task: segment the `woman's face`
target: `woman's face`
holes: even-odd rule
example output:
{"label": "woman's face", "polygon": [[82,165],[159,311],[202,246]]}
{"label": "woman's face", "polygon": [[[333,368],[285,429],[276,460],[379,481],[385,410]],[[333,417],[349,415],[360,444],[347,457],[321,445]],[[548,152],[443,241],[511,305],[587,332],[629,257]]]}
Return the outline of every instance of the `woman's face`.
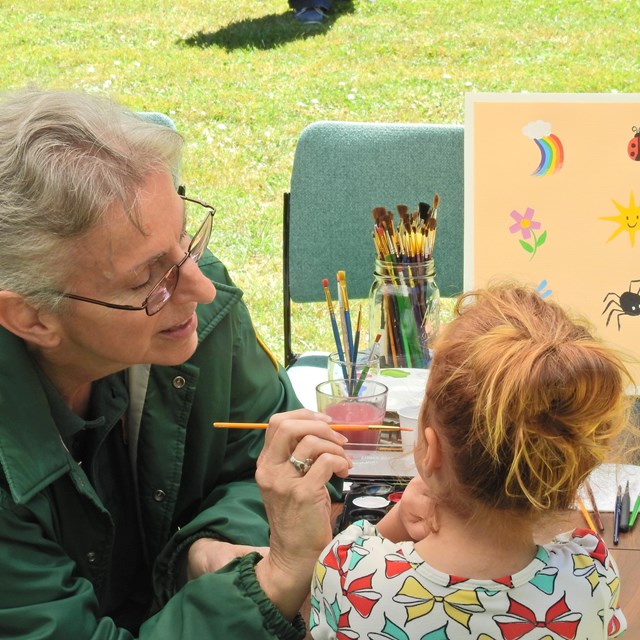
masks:
{"label": "woman's face", "polygon": [[[67,290],[72,293],[118,304],[140,305],[165,272],[184,257],[190,239],[185,233],[184,201],[177,194],[170,176],[163,172],[149,174],[138,195],[141,232],[130,222],[119,207],[108,212],[103,222],[85,236],[70,259],[74,261],[74,275],[67,284]],[[215,288],[190,258],[180,267],[177,287],[166,305],[155,315],[149,316],[143,311],[130,311],[108,308],[77,300],[69,300],[69,310],[59,316],[61,339],[55,355],[56,361],[85,370],[92,377],[100,377],[138,363],[173,365],[183,362],[193,354],[197,345],[197,318],[195,312],[197,303],[210,303],[216,295]],[[207,212],[203,207],[202,214],[203,220]]]}

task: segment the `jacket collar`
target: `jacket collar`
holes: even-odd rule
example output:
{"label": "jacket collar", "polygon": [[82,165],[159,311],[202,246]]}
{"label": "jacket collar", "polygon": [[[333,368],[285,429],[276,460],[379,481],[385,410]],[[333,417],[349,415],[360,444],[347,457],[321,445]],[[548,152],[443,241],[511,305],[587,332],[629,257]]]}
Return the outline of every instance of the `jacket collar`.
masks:
{"label": "jacket collar", "polygon": [[22,340],[0,326],[0,462],[15,503],[26,502],[39,491],[69,470],[75,463],[64,447],[56,425],[51,416],[47,398],[42,388],[35,364]]}

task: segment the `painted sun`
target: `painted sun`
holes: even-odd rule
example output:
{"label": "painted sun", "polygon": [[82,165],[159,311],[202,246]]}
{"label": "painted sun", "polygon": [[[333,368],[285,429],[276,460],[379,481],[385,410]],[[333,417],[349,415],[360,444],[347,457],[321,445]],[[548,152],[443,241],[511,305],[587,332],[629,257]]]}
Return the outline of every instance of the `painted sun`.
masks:
{"label": "painted sun", "polygon": [[616,222],[620,225],[607,240],[607,242],[612,240],[623,231],[627,231],[629,234],[631,246],[634,247],[635,236],[636,232],[640,230],[640,206],[635,204],[634,196],[632,191],[630,198],[629,206],[625,207],[614,200],[612,201],[620,213],[615,216],[600,217],[599,219]]}

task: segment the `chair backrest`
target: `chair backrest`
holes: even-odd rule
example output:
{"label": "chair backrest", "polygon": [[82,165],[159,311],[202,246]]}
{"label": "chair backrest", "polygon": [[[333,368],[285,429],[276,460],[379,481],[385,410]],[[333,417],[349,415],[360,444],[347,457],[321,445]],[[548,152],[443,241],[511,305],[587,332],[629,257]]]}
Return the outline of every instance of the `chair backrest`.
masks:
{"label": "chair backrest", "polygon": [[413,211],[421,201],[430,203],[437,192],[440,198],[437,221],[438,231],[435,247],[436,280],[444,297],[455,296],[463,290],[463,222],[464,180],[463,153],[464,129],[462,125],[444,125],[335,122],[323,121],[311,124],[302,131],[296,148],[289,193],[285,194],[284,219],[284,322],[285,362],[288,366],[295,359],[291,347],[291,302],[324,301],[322,278],[334,279],[338,269],[346,272],[350,298],[366,298],[373,280],[375,251],[371,233],[373,229],[372,208],[382,206],[395,212],[397,204],[405,204]]}

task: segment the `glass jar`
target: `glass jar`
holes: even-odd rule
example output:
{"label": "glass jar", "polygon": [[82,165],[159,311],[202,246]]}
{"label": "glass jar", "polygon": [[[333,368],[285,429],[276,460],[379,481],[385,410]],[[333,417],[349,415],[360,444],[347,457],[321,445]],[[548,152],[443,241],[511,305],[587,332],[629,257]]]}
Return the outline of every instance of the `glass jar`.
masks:
{"label": "glass jar", "polygon": [[372,346],[377,334],[381,336],[379,343],[380,367],[427,368],[431,361],[430,342],[439,329],[440,302],[440,293],[435,280],[435,266],[433,258],[420,262],[413,262],[397,264],[386,260],[376,259],[374,279],[369,296],[370,329],[369,334]]}

